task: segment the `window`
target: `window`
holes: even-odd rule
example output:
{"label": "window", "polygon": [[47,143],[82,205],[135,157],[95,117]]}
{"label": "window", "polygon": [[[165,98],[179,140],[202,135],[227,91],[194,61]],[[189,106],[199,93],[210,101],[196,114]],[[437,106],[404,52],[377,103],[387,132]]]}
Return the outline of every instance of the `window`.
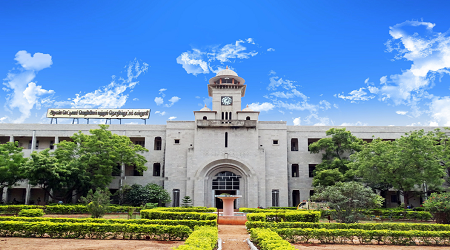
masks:
{"label": "window", "polygon": [[133,176],[143,176],[143,171],[141,172],[138,171],[136,167],[137,166],[133,166]]}
{"label": "window", "polygon": [[229,120],[232,120],[232,112],[229,112]]}
{"label": "window", "polygon": [[278,145],[278,140],[273,140],[273,145]]}
{"label": "window", "polygon": [[52,139],[50,142],[50,147],[49,147],[52,151],[54,148],[54,142]]}
{"label": "window", "polygon": [[35,150],[36,148],[36,150],[39,149],[39,140],[36,140]]}
{"label": "window", "polygon": [[203,120],[207,120],[207,116],[203,116]]}
{"label": "window", "polygon": [[278,207],[279,205],[279,190],[272,190],[272,207]]}
{"label": "window", "polygon": [[180,205],[180,190],[178,189],[173,189],[173,207],[179,207]]}
{"label": "window", "polygon": [[314,171],[316,167],[317,164],[309,164],[309,176],[310,178],[314,177]]}
{"label": "window", "polygon": [[228,147],[228,132],[225,132],[225,147]]}
{"label": "window", "polygon": [[145,140],[141,140],[139,141],[135,141],[134,144],[139,145],[143,147],[145,147]]}
{"label": "window", "polygon": [[228,120],[228,112],[225,112],[225,120]]}
{"label": "window", "polygon": [[300,194],[299,190],[293,190],[292,193],[292,199],[293,207],[297,207],[300,203]]}
{"label": "window", "polygon": [[29,140],[28,149],[31,149],[32,147],[32,140]]}
{"label": "window", "polygon": [[154,163],[153,166],[153,176],[161,176],[161,168],[160,163]]}
{"label": "window", "polygon": [[310,151],[309,146],[313,143],[318,141],[319,140],[321,139],[308,139],[308,151]]}
{"label": "window", "polygon": [[397,203],[398,201],[398,196],[393,194],[391,194],[390,197],[392,203]]}
{"label": "window", "polygon": [[246,120],[250,120],[250,116],[248,116],[247,115]]}
{"label": "window", "polygon": [[223,121],[225,117],[224,116],[224,112],[222,112],[222,119]]}
{"label": "window", "polygon": [[314,193],[314,190],[310,190],[309,193],[310,197],[314,195],[315,191]]}
{"label": "window", "polygon": [[292,164],[292,177],[299,177],[299,165],[297,164]]}
{"label": "window", "polygon": [[179,144],[180,143],[180,139],[175,139],[174,142],[175,144]]}
{"label": "window", "polygon": [[212,189],[215,190],[239,190],[239,180],[240,176],[238,176],[232,172],[228,171],[224,171],[219,173],[218,173],[212,181]]}
{"label": "window", "polygon": [[161,150],[162,141],[161,137],[155,137],[154,142],[154,150]]}
{"label": "window", "polygon": [[298,151],[298,139],[296,138],[292,138],[291,141],[291,151]]}

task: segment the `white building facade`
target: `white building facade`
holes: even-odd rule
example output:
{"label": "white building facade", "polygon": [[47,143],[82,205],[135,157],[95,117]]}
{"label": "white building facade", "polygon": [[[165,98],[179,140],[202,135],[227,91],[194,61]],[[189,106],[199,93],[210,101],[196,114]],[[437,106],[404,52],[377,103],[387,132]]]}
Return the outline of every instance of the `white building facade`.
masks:
{"label": "white building facade", "polygon": [[[172,202],[168,206],[179,206],[183,196],[190,196],[195,206],[220,207],[220,202],[213,196],[224,193],[243,195],[235,204],[235,208],[248,207],[297,206],[301,201],[309,198],[313,191],[312,180],[315,165],[321,163],[321,154],[309,154],[308,145],[324,137],[330,126],[287,126],[286,122],[274,121],[259,121],[259,112],[246,108],[242,109],[242,100],[246,91],[245,80],[229,69],[225,69],[209,80],[208,93],[212,100],[212,109],[205,107],[199,111],[194,111],[195,121],[168,121],[166,125],[110,125],[109,129],[114,133],[127,136],[135,143],[145,147],[150,151],[142,154],[146,157],[148,170],[141,174],[137,173],[132,166],[123,166],[121,175],[115,177],[109,188],[114,191],[125,185],[155,183],[162,186],[171,194]],[[70,136],[79,131],[86,133],[99,127],[93,124],[0,124],[0,143],[17,140],[27,158],[32,152],[49,148],[53,149],[59,141],[70,140]],[[384,139],[396,139],[408,132],[421,129],[429,131],[435,127],[365,126],[346,127],[354,135],[362,139],[370,139],[374,136]],[[0,193],[4,203],[13,202],[29,204],[41,204],[48,199],[41,189],[30,186],[26,181],[11,189],[6,188]],[[391,191],[386,201],[388,206],[396,206],[401,197]],[[421,202],[413,198],[410,202],[415,206]]]}

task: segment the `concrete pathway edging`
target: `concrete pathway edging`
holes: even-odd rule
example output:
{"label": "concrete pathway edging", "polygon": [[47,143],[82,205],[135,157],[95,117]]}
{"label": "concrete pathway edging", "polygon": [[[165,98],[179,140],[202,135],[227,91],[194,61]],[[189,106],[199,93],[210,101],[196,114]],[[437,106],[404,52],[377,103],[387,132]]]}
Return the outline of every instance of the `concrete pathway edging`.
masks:
{"label": "concrete pathway edging", "polygon": [[218,239],[218,246],[217,250],[222,250],[222,241],[219,237]]}
{"label": "concrete pathway edging", "polygon": [[257,250],[259,249],[255,246],[254,245],[251,240],[247,238],[246,240],[248,245],[249,245],[250,249],[253,250]]}

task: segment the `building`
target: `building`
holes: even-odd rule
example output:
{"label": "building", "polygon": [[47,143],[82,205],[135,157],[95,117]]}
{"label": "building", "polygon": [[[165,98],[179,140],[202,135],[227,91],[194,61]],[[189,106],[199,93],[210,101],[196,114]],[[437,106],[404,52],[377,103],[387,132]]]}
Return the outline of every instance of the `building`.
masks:
{"label": "building", "polygon": [[[321,154],[309,154],[308,145],[324,137],[327,130],[331,128],[327,126],[289,126],[283,121],[259,121],[260,113],[247,107],[243,109],[241,99],[245,96],[246,88],[245,80],[229,69],[225,69],[209,80],[208,93],[212,100],[212,109],[205,107],[198,111],[194,111],[194,121],[168,121],[166,125],[110,125],[110,130],[114,133],[127,136],[135,143],[146,147],[150,151],[143,154],[147,159],[148,170],[141,175],[131,166],[122,166],[122,175],[115,177],[109,188],[116,191],[123,184],[140,184],[155,183],[161,185],[171,194],[172,202],[171,206],[179,206],[181,198],[187,195],[191,197],[195,206],[220,206],[214,195],[223,193],[243,195],[236,203],[236,207],[248,207],[295,206],[313,194],[312,181],[314,166],[321,162]],[[59,141],[70,140],[70,136],[79,131],[86,133],[99,127],[93,124],[0,124],[0,143],[18,141],[26,157],[36,150],[53,149]],[[412,130],[433,130],[433,127],[367,126],[347,127],[356,137],[372,140],[372,136],[388,139],[395,139]],[[42,190],[24,182],[12,189],[4,189],[1,195],[4,202],[36,203],[47,199]],[[387,198],[387,206],[396,206],[402,197],[391,191]],[[415,206],[421,203],[418,199],[411,199],[411,203]]]}

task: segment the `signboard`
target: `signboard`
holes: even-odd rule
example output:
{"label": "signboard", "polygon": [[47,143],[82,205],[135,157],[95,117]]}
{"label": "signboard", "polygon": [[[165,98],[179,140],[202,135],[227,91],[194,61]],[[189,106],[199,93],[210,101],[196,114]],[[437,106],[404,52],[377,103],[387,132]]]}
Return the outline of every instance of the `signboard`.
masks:
{"label": "signboard", "polygon": [[73,118],[96,119],[149,119],[150,113],[150,109],[48,109],[47,114],[47,118]]}

